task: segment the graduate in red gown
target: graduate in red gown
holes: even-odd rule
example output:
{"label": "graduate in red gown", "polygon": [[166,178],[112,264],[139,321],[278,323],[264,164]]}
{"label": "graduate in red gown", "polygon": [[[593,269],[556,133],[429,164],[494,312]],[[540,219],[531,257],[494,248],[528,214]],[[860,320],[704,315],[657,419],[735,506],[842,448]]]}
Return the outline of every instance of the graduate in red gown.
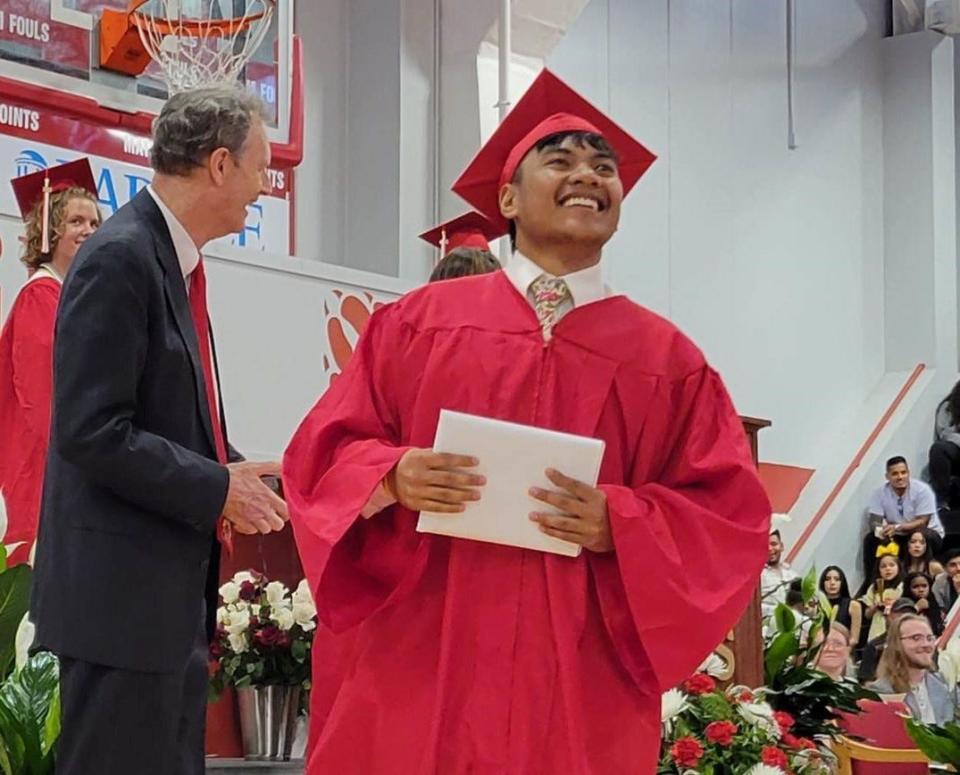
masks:
{"label": "graduate in red gown", "polygon": [[[500,263],[490,250],[489,241],[506,235],[506,229],[496,226],[479,213],[472,211],[456,217],[421,233],[419,237],[438,249],[438,259],[428,281],[435,282],[488,273],[500,269]],[[336,699],[356,642],[356,627],[344,633],[336,634],[326,627],[320,626],[316,631],[313,643],[313,652],[316,656],[313,661],[308,750],[312,750],[323,726],[325,718]]]}
{"label": "graduate in red gown", "polygon": [[[604,287],[598,266],[603,246],[616,230],[622,198],[654,160],[651,153],[545,70],[453,187],[482,213],[512,230],[517,249],[504,271],[426,286],[375,312],[348,367],[301,424],[284,457],[284,483],[299,549],[323,622],[335,632],[354,631],[356,641],[342,682],[309,754],[308,773],[515,774],[607,775],[654,772],[658,753],[660,693],[687,677],[721,640],[747,606],[765,559],[770,509],[752,463],[744,432],[720,378],[693,343],[667,321]],[[597,488],[548,470],[553,490],[530,490],[529,515],[545,533],[582,545],[578,558],[416,532],[418,510],[457,513],[484,493],[471,458],[431,452],[439,411],[444,408],[603,439],[607,443]],[[561,515],[546,514],[544,503],[560,509]]]}
{"label": "graduate in red gown", "polygon": [[92,171],[86,158],[15,179],[12,183],[26,226],[25,253],[22,259],[30,276],[13,303],[0,334],[0,486],[6,510],[7,530],[1,541],[7,546],[17,545],[8,559],[9,564],[28,561],[36,536],[49,432],[52,389],[52,350],[55,321],[61,283],[81,243],[98,227],[101,221]]}
{"label": "graduate in red gown", "polygon": [[471,211],[447,221],[419,235],[421,239],[437,247],[439,258],[429,278],[430,282],[492,272],[502,267],[491,251],[489,241],[506,235],[506,230],[495,225],[479,213]]}

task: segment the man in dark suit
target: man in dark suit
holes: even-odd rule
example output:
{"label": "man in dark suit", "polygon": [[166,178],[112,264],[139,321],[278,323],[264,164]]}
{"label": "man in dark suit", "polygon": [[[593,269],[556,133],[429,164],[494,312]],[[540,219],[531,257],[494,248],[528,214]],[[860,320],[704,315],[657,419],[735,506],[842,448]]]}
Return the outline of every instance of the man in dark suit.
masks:
{"label": "man in dark suit", "polygon": [[258,102],[241,89],[224,86],[185,92],[168,100],[154,126],[153,183],[119,211],[81,248],[65,281],[57,318],[53,418],[38,544],[32,606],[39,644],[61,658],[62,731],[56,771],[62,775],[181,775],[203,773],[208,644],[215,606],[221,544],[230,545],[233,533],[267,533],[284,528],[287,506],[259,478],[279,472],[276,463],[243,463],[227,442],[206,303],[206,281],[200,250],[209,240],[243,229],[247,207],[268,189],[269,148]]}

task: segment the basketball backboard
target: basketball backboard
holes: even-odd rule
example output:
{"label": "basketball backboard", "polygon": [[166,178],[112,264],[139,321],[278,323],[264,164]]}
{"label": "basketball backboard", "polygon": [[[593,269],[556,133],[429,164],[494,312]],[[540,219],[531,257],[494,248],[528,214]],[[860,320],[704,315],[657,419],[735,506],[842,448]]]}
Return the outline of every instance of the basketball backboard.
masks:
{"label": "basketball backboard", "polygon": [[[129,0],[5,0],[0,6],[0,92],[100,124],[115,124],[147,135],[150,122],[168,95],[157,66],[153,62],[141,76],[133,77],[104,69],[99,66],[99,20],[104,9],[127,10]],[[278,0],[266,36],[242,71],[242,79],[249,89],[261,97],[267,110],[270,137],[277,162],[296,165],[302,154],[302,97],[298,67],[299,47],[293,36],[293,0]],[[198,14],[203,18],[223,19],[242,16],[248,0],[180,0],[183,14]]]}

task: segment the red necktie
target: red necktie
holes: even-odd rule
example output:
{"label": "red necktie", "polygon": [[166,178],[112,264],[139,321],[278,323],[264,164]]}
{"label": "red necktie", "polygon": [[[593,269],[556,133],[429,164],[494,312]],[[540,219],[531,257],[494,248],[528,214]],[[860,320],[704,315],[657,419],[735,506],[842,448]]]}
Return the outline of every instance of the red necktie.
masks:
{"label": "red necktie", "polygon": [[[206,283],[204,266],[202,257],[190,276],[189,303],[197,337],[209,411],[212,425],[217,457],[218,461],[224,465],[227,461],[226,446],[219,413],[217,408],[216,385],[213,373],[209,323],[206,298]],[[232,554],[232,526],[221,516],[217,523],[217,538],[225,548],[228,554]]]}

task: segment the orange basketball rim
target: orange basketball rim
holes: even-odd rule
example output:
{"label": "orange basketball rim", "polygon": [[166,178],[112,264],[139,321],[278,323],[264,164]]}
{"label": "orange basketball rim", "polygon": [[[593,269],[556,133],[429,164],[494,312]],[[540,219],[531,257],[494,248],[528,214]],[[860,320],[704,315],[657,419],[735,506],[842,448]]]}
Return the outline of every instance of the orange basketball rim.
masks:
{"label": "orange basketball rim", "polygon": [[173,15],[148,14],[139,10],[151,0],[130,0],[126,10],[104,9],[100,20],[100,67],[133,76],[141,75],[152,59],[158,59],[154,52],[149,51],[145,37],[150,35],[184,39],[228,41],[255,26],[266,25],[276,7],[276,0],[258,0],[263,7],[262,11],[238,17],[221,19],[184,19],[178,15],[174,20]]}

